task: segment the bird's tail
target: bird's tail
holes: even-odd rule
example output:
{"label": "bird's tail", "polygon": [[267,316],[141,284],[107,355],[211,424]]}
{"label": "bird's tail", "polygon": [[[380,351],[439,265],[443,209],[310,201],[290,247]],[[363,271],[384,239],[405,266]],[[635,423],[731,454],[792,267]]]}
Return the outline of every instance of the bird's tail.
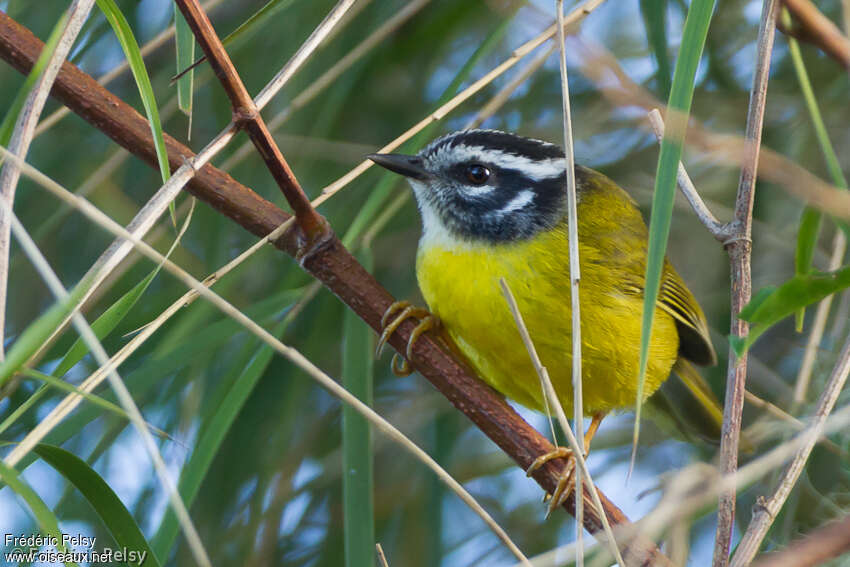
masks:
{"label": "bird's tail", "polygon": [[723,415],[722,406],[698,370],[687,360],[679,358],[673,368],[678,380],[671,379],[666,381],[657,392],[646,401],[655,421],[674,436],[691,440],[695,437],[714,444],[720,443]]}

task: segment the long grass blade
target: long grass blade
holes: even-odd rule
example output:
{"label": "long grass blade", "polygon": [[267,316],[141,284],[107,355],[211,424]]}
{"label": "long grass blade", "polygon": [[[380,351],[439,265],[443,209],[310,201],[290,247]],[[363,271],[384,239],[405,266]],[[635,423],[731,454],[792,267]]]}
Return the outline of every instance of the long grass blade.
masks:
{"label": "long grass blade", "polygon": [[[178,71],[187,67],[193,61],[196,43],[191,29],[180,11],[175,4],[174,8],[175,32],[176,66]],[[177,88],[178,108],[189,117],[188,137],[191,138],[191,128],[193,93],[194,71],[190,69],[177,80]]]}
{"label": "long grass blade", "polygon": [[[195,447],[189,460],[181,471],[178,488],[181,497],[189,506],[193,502],[224,439],[257,383],[265,372],[274,355],[274,351],[266,345],[257,346],[258,341],[252,341],[248,346],[254,353],[249,362],[235,377],[225,395],[221,397],[221,402],[215,410],[211,412],[200,428],[202,434]],[[179,525],[176,515],[169,509],[160,525],[152,541],[153,548],[158,556],[167,557],[179,532]],[[285,321],[278,324],[271,332],[276,336],[280,336],[287,325]],[[282,298],[289,303],[295,300],[294,294],[288,294]]]}
{"label": "long grass blade", "polygon": [[[24,502],[37,523],[42,534],[51,536],[56,542],[57,551],[65,552],[66,548],[63,543],[62,536],[56,516],[34,490],[23,480],[19,476],[18,472],[13,468],[0,461],[0,479],[14,491]],[[76,563],[66,562],[65,565],[76,565]]]}
{"label": "long grass blade", "polygon": [[[350,406],[344,405],[342,409],[343,493],[343,514],[345,567],[355,567],[372,564],[374,556],[375,534],[374,503],[373,453],[370,423]],[[352,310],[346,310],[343,321],[342,386],[368,406],[372,405],[373,389],[374,333]],[[364,249],[357,256],[359,262],[369,271],[373,270],[371,252]]]}
{"label": "long grass blade", "polygon": [[115,493],[102,477],[85,462],[73,454],[59,447],[40,443],[32,450],[74,485],[92,506],[119,546],[128,549],[128,564],[134,564],[143,567],[159,567],[160,564],[133,517]]}
{"label": "long grass blade", "polygon": [[[98,6],[110,24],[124,52],[135,80],[151,129],[161,177],[164,183],[170,178],[170,168],[158,108],[150,79],[139,48],[128,22],[113,0],[95,0]],[[176,221],[173,202],[169,206],[173,221],[176,227]]]}
{"label": "long grass blade", "polygon": [[640,0],[640,8],[646,30],[649,47],[656,62],[656,75],[657,91],[661,97],[669,97],[671,86],[671,65],[668,50],[667,17],[668,0]]}
{"label": "long grass blade", "polygon": [[633,469],[638,444],[642,402],[644,397],[644,387],[655,307],[660,287],[675,195],[678,164],[681,158],[683,143],[695,85],[696,70],[703,51],[714,4],[713,0],[694,0],[689,7],[675,68],[668,106],[665,134],[661,144],[653,196],[645,277],[636,409],[630,470]]}
{"label": "long grass blade", "polygon": [[54,26],[36,62],[8,109],[0,126],[0,146],[8,146],[18,117],[28,96],[37,80],[44,70],[55,49],[68,21],[68,13],[64,12],[62,16]]}
{"label": "long grass blade", "polygon": [[[798,41],[792,36],[788,36],[789,53],[815,132],[816,138],[823,154],[833,184],[847,190],[848,185],[836,153],[830,141],[802,55]],[[812,272],[812,261],[820,229],[822,213],[810,207],[806,207],[802,213],[798,235],[795,259],[795,275],[802,275]],[[792,24],[788,11],[783,9],[780,16],[785,26],[789,29]],[[802,331],[804,308],[797,313],[796,326],[798,331]],[[844,229],[846,225],[839,227]]]}

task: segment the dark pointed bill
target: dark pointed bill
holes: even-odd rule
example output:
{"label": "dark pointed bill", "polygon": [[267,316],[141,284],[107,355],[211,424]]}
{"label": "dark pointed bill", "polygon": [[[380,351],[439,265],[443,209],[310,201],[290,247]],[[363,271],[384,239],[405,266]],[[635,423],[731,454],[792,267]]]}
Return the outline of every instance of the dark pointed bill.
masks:
{"label": "dark pointed bill", "polygon": [[400,154],[372,154],[365,156],[375,163],[389,170],[407,177],[420,180],[426,179],[429,175],[424,168],[422,159],[417,156],[411,156]]}

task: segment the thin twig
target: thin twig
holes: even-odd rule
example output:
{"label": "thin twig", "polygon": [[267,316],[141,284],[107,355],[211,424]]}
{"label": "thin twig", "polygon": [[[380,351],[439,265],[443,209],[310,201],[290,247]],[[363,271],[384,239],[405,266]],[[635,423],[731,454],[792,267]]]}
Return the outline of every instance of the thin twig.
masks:
{"label": "thin twig", "polygon": [[[498,77],[511,68],[545,42],[550,40],[556,35],[558,25],[554,24],[537,36],[523,44],[512,52],[511,56],[449,100],[438,109],[430,114],[392,141],[381,148],[378,153],[390,153],[433,122],[439,121]],[[372,166],[373,162],[367,159],[349,172],[324,188],[321,194],[314,202],[314,207],[322,203],[342,189]],[[585,0],[564,17],[564,26],[570,26],[576,24],[598,7],[605,0]]]}
{"label": "thin twig", "polygon": [[382,547],[380,543],[376,543],[376,556],[378,563],[378,567],[389,567],[387,560]]}
{"label": "thin twig", "polygon": [[[138,432],[149,455],[161,484],[168,497],[177,518],[186,537],[195,562],[202,567],[211,567],[211,563],[189,514],[177,490],[176,484],[172,482],[168,469],[162,457],[141,413],[118,373],[113,369],[108,374],[110,384],[129,419]],[[69,301],[69,294],[25,229],[20,223],[6,202],[0,201],[11,221],[11,227],[18,241],[49,288],[58,301]],[[73,324],[97,362],[102,365],[108,363],[109,357],[92,329],[83,316],[76,309],[71,316]],[[8,457],[3,462],[11,467]],[[73,394],[81,399],[80,394]]]}
{"label": "thin twig", "polygon": [[[143,59],[174,37],[176,27],[172,24],[142,46],[140,52]],[[53,126],[70,113],[70,109],[66,106],[62,106],[39,123],[35,130],[35,136],[38,137]],[[125,59],[120,63],[97,79],[98,83],[104,87],[130,69],[129,62]],[[205,11],[209,12],[217,7],[224,0],[208,0],[202,4]],[[160,109],[163,121],[165,118],[164,111]]]}
{"label": "thin twig", "polygon": [[[724,243],[730,259],[731,291],[731,335],[744,338],[748,331],[748,323],[738,318],[738,314],[749,301],[752,293],[751,270],[751,234],[754,197],[771,56],[775,33],[775,24],[779,9],[779,0],[764,0],[758,34],[755,67],[748,111],[745,138],[747,142],[736,199],[735,216],[731,224],[732,232]],[[739,441],[746,380],[747,364],[747,354],[737,356],[734,350],[730,348],[719,463],[721,473],[725,475],[731,474],[737,469]],[[720,493],[718,508],[718,522],[712,563],[714,567],[723,567],[727,565],[734,523],[736,496],[734,490]]]}
{"label": "thin twig", "polygon": [[729,475],[718,475],[716,469],[701,463],[690,466],[676,474],[670,481],[666,482],[667,490],[656,507],[636,524],[628,526],[618,526],[615,530],[617,537],[622,538],[637,530],[649,537],[657,537],[675,522],[681,521],[706,508],[717,498],[717,494],[729,491],[738,491],[751,485],[785,463],[804,447],[825,435],[845,430],[850,424],[850,406],[845,406],[820,424],[812,424],[793,438],[777,446]]}
{"label": "thin twig", "polygon": [[751,563],[770,527],[803,470],[812,450],[823,432],[825,424],[850,373],[850,338],[847,339],[829,379],[820,397],[814,417],[807,431],[811,432],[804,445],[798,449],[791,464],[787,467],[773,495],[767,499],[759,498],[749,525],[737,548],[730,567],[742,567]]}
{"label": "thin twig", "polygon": [[801,539],[793,542],[783,550],[765,555],[752,566],[755,567],[812,567],[823,564],[830,560],[850,551],[850,515],[841,520],[832,522],[815,530]]}
{"label": "thin twig", "polygon": [[793,17],[795,26],[790,30],[781,29],[786,33],[808,43],[814,44],[840,64],[850,71],[850,41],[833,22],[824,16],[810,0],[781,0]]}
{"label": "thin twig", "polygon": [[[585,454],[584,439],[582,429],[584,415],[583,404],[580,298],[579,290],[580,280],[580,268],[576,186],[568,76],[566,58],[563,13],[563,0],[556,0],[558,31],[559,61],[561,84],[564,145],[566,164],[565,175],[566,179],[568,239],[570,284],[572,363],[573,406],[574,410],[573,421],[578,432],[576,450],[581,456]],[[583,499],[576,499],[576,538],[579,548],[582,548],[583,526]],[[575,483],[578,487],[583,486],[582,481],[583,467],[577,467]],[[578,567],[584,567],[584,556],[579,552],[576,563]],[[555,398],[556,409],[561,403]],[[622,560],[618,556],[618,562],[622,564]]]}
{"label": "thin twig", "polygon": [[[553,446],[517,414],[504,400],[483,384],[439,342],[425,333],[416,343],[413,350],[413,366],[521,467],[528,468],[537,456],[552,452]],[[61,71],[53,92],[64,103],[149,164],[156,164],[147,122],[128,105],[101,87],[92,79],[68,63]],[[354,259],[336,240],[318,253],[302,262],[304,269],[320,280],[374,329],[379,329],[381,316],[394,299]],[[214,167],[208,165],[189,177],[188,190],[257,236],[265,236],[291,217]],[[0,12],[0,56],[23,72],[27,72],[35,62],[43,44],[28,31]],[[533,476],[543,489],[551,492],[556,488],[561,471],[559,464],[554,462],[539,468]],[[390,338],[390,344],[400,352],[404,351],[415,324],[406,321]],[[166,136],[172,167],[193,155],[189,149]],[[628,518],[600,492],[608,520],[616,524],[628,524]],[[597,0],[580,5],[568,18],[575,23],[601,2]],[[290,255],[296,251],[296,246],[285,235],[273,244]],[[600,519],[586,513],[584,526],[592,533],[601,530]],[[639,544],[657,557],[663,557],[652,542],[644,540]],[[571,497],[563,506],[572,513],[575,500]],[[554,29],[539,36],[540,42],[555,34]],[[491,77],[511,66],[502,64]],[[525,54],[533,44],[526,44]]]}
{"label": "thin twig", "polygon": [[[67,19],[63,32],[41,75],[28,95],[19,115],[8,148],[13,154],[23,157],[27,155],[34,131],[51,89],[61,67],[76,39],[94,4],[94,0],[74,0],[67,13],[62,17]],[[14,196],[20,174],[15,163],[6,163],[0,172],[0,200],[9,206],[0,208],[0,362],[4,359],[6,297],[9,273],[10,218],[5,211],[14,209]]]}
{"label": "thin twig", "polygon": [[[273,138],[259,112],[258,106],[251,97],[207,16],[196,0],[175,0],[231,102],[234,120],[239,127],[247,132],[269,170],[295,213],[296,221],[308,246],[312,246],[324,241],[330,229],[326,220],[315,211]],[[318,46],[345,13],[353,4],[355,0],[341,0],[326,18],[307,40],[308,44]],[[311,54],[311,50],[304,50],[304,59]]]}
{"label": "thin twig", "polygon": [[[705,203],[693,184],[681,161],[678,165],[677,176],[677,184],[680,190],[690,204],[698,218],[711,234],[722,241],[728,237],[726,226],[717,219]],[[664,136],[664,123],[659,109],[653,109],[648,114],[649,121],[659,144]]]}
{"label": "thin twig", "polygon": [[[832,216],[850,219],[850,192],[832,185],[770,148],[762,146],[759,155],[758,175],[762,180],[769,181],[811,206],[827,213]],[[578,45],[590,52],[588,56],[580,58],[583,74],[595,84],[598,90],[614,104],[627,107],[640,106],[648,112],[658,107],[669,119],[677,110],[665,108],[664,104],[642,87],[630,80],[614,57],[598,44],[594,44],[592,49],[588,46],[589,40],[585,37]],[[703,159],[715,163],[720,163],[741,167],[748,153],[746,141],[743,137],[713,132],[691,115],[686,139],[690,147],[703,150]],[[610,73],[617,77],[620,85],[612,84]]]}
{"label": "thin twig", "polygon": [[[23,173],[55,195],[75,207],[89,219],[115,236],[129,242],[140,252],[158,264],[221,311],[304,371],[332,394],[353,408],[379,430],[399,444],[432,470],[443,483],[474,511],[519,560],[528,564],[524,555],[501,527],[456,480],[427,454],[371,408],[349,392],[321,370],[296,349],[285,345],[270,333],[216,293],[120,225],[86,200],[75,195],[54,181],[4,150],[0,150],[9,160],[16,160]],[[104,356],[102,360],[98,357],[98,363],[103,366],[109,364],[109,356]]]}
{"label": "thin twig", "polygon": [[[585,460],[583,444],[579,442],[577,438],[582,436],[582,431],[577,437],[572,431],[561,403],[548,374],[548,370],[543,366],[524,321],[514,296],[506,280],[502,277],[499,281],[502,291],[536,372],[543,388],[545,396],[552,400],[561,427],[567,437],[569,445],[577,464],[576,471],[581,470],[586,478],[586,484],[578,482],[581,477],[576,476],[575,491],[581,490],[583,496],[585,485],[590,493],[592,505],[596,507],[595,512],[600,515],[607,542],[618,564],[622,567],[624,563],[619,551],[619,547],[609,524]],[[577,564],[583,560],[581,538],[577,538]],[[577,420],[577,426],[581,427],[582,421]]]}
{"label": "thin twig", "polygon": [[[288,120],[298,110],[304,107],[326,89],[334,84],[335,80],[381,42],[397,30],[423,8],[431,0],[414,0],[401,9],[356,46],[349,51],[296,96],[267,123],[269,128],[273,133]],[[253,146],[250,141],[246,141],[230,156],[221,164],[220,169],[229,171],[253,152]]]}
{"label": "thin twig", "polygon": [[514,77],[491,98],[476,114],[471,120],[464,125],[463,130],[477,128],[485,121],[494,115],[497,110],[503,106],[516,90],[520,86],[534,74],[546,61],[554,50],[558,49],[558,44],[553,44],[544,50],[519,70]]}
{"label": "thin twig", "polygon": [[[232,120],[197,156],[168,135],[164,136],[171,166],[174,171],[171,178],[163,185],[136,215],[126,228],[142,239],[186,184],[193,185],[200,178],[206,178],[204,185],[220,187],[233,181],[225,176],[213,175],[217,180],[210,178],[211,170],[204,166],[223,149],[237,133],[237,124]],[[117,131],[106,130],[129,150],[141,150],[146,160],[155,159],[152,147],[146,147],[149,138],[147,121],[121,101],[100,87],[87,75],[69,64],[59,75],[58,83],[72,89],[76,87],[81,101],[89,111],[101,110],[101,115],[94,121],[99,124],[113,125],[119,121],[133,120],[134,131],[128,132],[126,125]],[[91,282],[90,289],[82,296],[81,303],[85,303],[88,299],[132,249],[128,242],[117,240],[102,254],[81,280]],[[257,96],[256,107],[259,111],[285,84],[284,77],[291,77],[312,51],[302,46],[298,53],[281,69],[263,90],[264,104]],[[35,38],[23,37],[19,34],[12,44],[18,49],[30,48],[33,52],[40,51],[39,41]],[[253,210],[267,202],[248,191],[241,194],[244,205]],[[13,30],[16,23],[0,12],[0,30],[4,24]],[[69,322],[67,318],[44,344],[50,344],[55,336],[63,330]],[[235,194],[222,201],[218,194],[219,205],[233,206]],[[70,72],[75,76],[69,81],[63,79],[63,73]],[[102,99],[98,101],[93,100],[93,93],[102,93]],[[40,349],[32,358],[37,358],[44,349]],[[267,229],[261,235],[267,235],[273,229]]]}

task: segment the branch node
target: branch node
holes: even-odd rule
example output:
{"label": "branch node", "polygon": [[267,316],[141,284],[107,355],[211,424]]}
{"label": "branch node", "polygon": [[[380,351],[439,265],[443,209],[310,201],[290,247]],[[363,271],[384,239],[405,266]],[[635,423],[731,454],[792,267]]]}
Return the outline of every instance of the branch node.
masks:
{"label": "branch node", "polygon": [[745,244],[749,249],[752,245],[752,241],[751,237],[744,235],[734,233],[722,239],[722,243],[724,247],[728,249],[729,247],[738,242],[743,242],[747,244]]}
{"label": "branch node", "polygon": [[253,122],[259,118],[260,114],[255,104],[249,105],[241,105],[233,107],[232,116],[233,122],[241,129],[247,124]]}
{"label": "branch node", "polygon": [[297,248],[295,254],[295,259],[303,269],[309,261],[320,253],[334,244],[337,240],[334,233],[329,224],[324,217],[317,215],[317,218],[321,220],[322,225],[308,234],[298,225],[296,239]]}
{"label": "branch node", "polygon": [[752,509],[753,516],[760,514],[765,514],[769,516],[772,521],[775,516],[771,511],[767,505],[767,501],[764,496],[761,495],[757,497]]}

